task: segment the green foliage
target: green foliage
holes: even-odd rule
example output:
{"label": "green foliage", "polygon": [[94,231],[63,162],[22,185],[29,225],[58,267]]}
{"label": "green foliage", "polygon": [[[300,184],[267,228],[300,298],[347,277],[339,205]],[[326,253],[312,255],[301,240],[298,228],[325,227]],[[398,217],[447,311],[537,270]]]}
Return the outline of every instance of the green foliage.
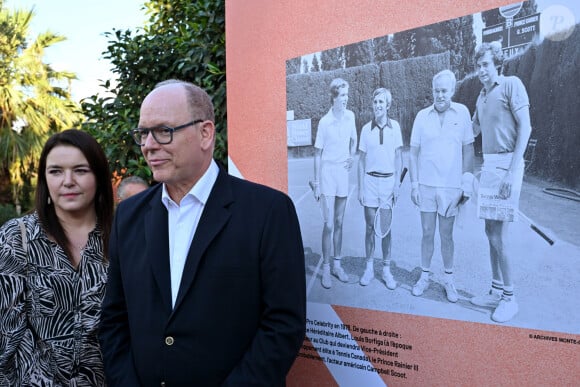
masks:
{"label": "green foliage", "polygon": [[7,221],[11,219],[16,218],[18,215],[14,205],[12,204],[0,204],[0,225],[2,225]]}
{"label": "green foliage", "polygon": [[88,119],[82,126],[96,137],[105,149],[110,161],[112,170],[119,175],[127,174],[140,176],[150,181],[151,175],[138,147],[126,133],[138,125],[140,103],[156,83],[168,79],[180,79],[194,83],[205,89],[212,97],[215,108],[217,133],[215,159],[227,164],[227,125],[225,69],[225,6],[222,0],[200,0],[193,2],[186,0],[149,0],[145,4],[149,18],[146,26],[134,32],[115,30],[106,34],[110,40],[107,50],[102,55],[112,63],[112,71],[117,77],[116,82],[108,81],[101,84],[106,93],[88,97],[82,101],[82,108]]}
{"label": "green foliage", "polygon": [[79,108],[72,100],[67,90],[70,81],[76,77],[73,73],[56,71],[48,64],[42,61],[46,49],[64,40],[64,37],[50,32],[41,33],[35,37],[30,36],[29,29],[34,14],[32,10],[7,10],[0,4],[0,169],[1,193],[9,192],[9,196],[0,198],[0,202],[9,200],[17,204],[28,204],[27,193],[32,190],[28,185],[34,179],[36,164],[45,140],[53,133],[76,125],[80,120]]}

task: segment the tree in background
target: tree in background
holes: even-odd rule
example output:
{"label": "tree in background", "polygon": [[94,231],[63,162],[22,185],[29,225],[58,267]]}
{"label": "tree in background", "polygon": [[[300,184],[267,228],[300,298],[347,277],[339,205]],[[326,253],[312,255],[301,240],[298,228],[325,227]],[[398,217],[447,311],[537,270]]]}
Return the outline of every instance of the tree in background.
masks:
{"label": "tree in background", "polygon": [[146,26],[134,32],[117,30],[107,33],[109,44],[103,56],[112,63],[112,71],[117,77],[117,81],[106,80],[102,84],[105,93],[88,97],[81,102],[83,110],[88,119],[83,125],[103,146],[115,173],[119,176],[126,174],[136,175],[151,181],[151,175],[138,146],[134,144],[127,132],[137,126],[141,101],[157,82],[174,78],[192,82],[207,90],[212,97],[215,108],[217,133],[215,158],[222,163],[227,164],[227,133],[225,63],[225,6],[222,0],[199,0],[193,2],[189,0],[149,0],[144,5],[149,16]]}
{"label": "tree in background", "polygon": [[373,40],[367,40],[351,44],[345,46],[344,49],[345,66],[346,68],[359,66],[375,62]]}
{"label": "tree in background", "polygon": [[320,70],[320,64],[318,58],[316,54],[314,54],[312,60],[311,66],[310,68],[310,72],[319,72]]}
{"label": "tree in background", "polygon": [[461,79],[473,69],[473,57],[476,40],[473,28],[473,15],[469,15],[438,23],[425,26],[394,34],[393,40],[393,44],[400,58],[407,58],[423,56],[449,51],[451,55],[451,70],[454,71],[458,79]]}
{"label": "tree in background", "polygon": [[302,73],[308,73],[309,71],[308,62],[306,58],[302,58]]}
{"label": "tree in background", "polygon": [[286,75],[296,74],[300,74],[301,57],[295,57],[297,58],[293,58],[286,61]]}
{"label": "tree in background", "polygon": [[31,193],[36,174],[36,165],[45,141],[53,133],[73,126],[80,122],[79,107],[74,103],[68,90],[69,83],[76,77],[73,73],[56,70],[42,61],[46,48],[64,40],[62,36],[46,31],[30,41],[29,30],[31,21],[34,15],[33,10],[7,10],[0,0],[0,185],[4,191],[0,197],[0,203],[11,201],[19,211],[21,203],[27,210],[31,203]]}
{"label": "tree in background", "polygon": [[378,37],[373,39],[374,47],[374,54],[375,62],[379,63],[390,60],[399,60],[400,58],[399,54],[396,49],[393,43],[393,35],[385,35],[387,36]]}
{"label": "tree in background", "polygon": [[321,59],[320,57],[322,71],[326,71],[344,68],[344,62],[345,64],[344,55],[344,47],[339,47],[337,48],[330,49],[321,52]]}
{"label": "tree in background", "polygon": [[393,34],[393,38],[392,43],[397,53],[400,58],[410,58],[418,56],[416,52],[417,38],[417,29],[413,29],[400,32]]}
{"label": "tree in background", "polygon": [[425,56],[449,51],[451,58],[451,70],[455,72],[457,78],[461,79],[473,69],[473,56],[475,48],[476,39],[473,28],[473,14],[446,21],[367,40],[327,50],[321,52],[322,71],[354,67],[374,63]]}

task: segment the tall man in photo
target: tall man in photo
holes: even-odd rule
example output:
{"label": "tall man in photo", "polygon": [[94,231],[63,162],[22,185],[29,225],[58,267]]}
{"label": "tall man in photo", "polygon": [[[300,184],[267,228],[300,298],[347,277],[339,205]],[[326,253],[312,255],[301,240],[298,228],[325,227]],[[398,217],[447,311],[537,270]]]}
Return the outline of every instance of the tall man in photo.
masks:
{"label": "tall man in photo", "polygon": [[[392,96],[390,90],[383,88],[378,88],[373,92],[372,101],[374,118],[362,127],[359,145],[360,150],[358,173],[359,195],[359,201],[364,208],[366,268],[360,280],[362,286],[369,285],[374,276],[375,228],[375,218],[377,210],[381,203],[393,202],[397,198],[399,186],[396,182],[398,182],[402,164],[401,150],[403,145],[401,131],[399,123],[388,116],[388,110],[392,103]],[[391,255],[391,231],[381,238],[383,265],[382,272],[385,285],[391,290],[396,288],[397,283],[393,277],[390,269]]]}
{"label": "tall man in photo", "polygon": [[282,386],[303,342],[305,333],[306,295],[304,253],[299,224],[294,205],[288,196],[271,188],[234,177],[219,167],[213,157],[216,135],[213,104],[205,91],[190,83],[170,79],[159,84],[142,101],[138,128],[132,131],[133,139],[139,146],[157,184],[145,192],[118,204],[111,236],[109,274],[102,314],[100,338],[108,386]]}
{"label": "tall man in photo", "polygon": [[[314,195],[322,207],[324,216],[324,221],[322,237],[322,252],[323,258],[321,286],[328,289],[332,286],[331,274],[343,282],[348,282],[348,277],[341,265],[343,223],[349,190],[349,173],[351,169],[356,148],[357,137],[354,113],[347,109],[349,85],[344,79],[336,78],[330,83],[330,95],[331,109],[321,119],[319,123],[315,141],[314,174]],[[334,256],[332,269],[330,265],[331,255],[331,247],[334,247]]]}
{"label": "tall man in photo", "polygon": [[431,262],[434,251],[434,238],[438,220],[441,245],[441,253],[445,272],[443,284],[448,301],[457,303],[458,297],[453,278],[454,255],[453,227],[462,193],[462,173],[471,173],[473,168],[473,137],[470,113],[464,105],[451,101],[455,92],[456,80],[454,73],[449,70],[443,70],[433,77],[432,83],[434,104],[417,113],[413,126],[410,143],[410,173],[412,184],[412,202],[419,207],[421,216],[422,235],[421,244],[421,276],[411,290],[414,296],[420,296],[430,285]]}
{"label": "tall man in photo", "polygon": [[[477,74],[483,86],[476,103],[476,110],[473,117],[473,129],[476,136],[481,133],[484,162],[482,169],[483,173],[479,187],[497,187],[497,193],[500,198],[510,201],[517,209],[523,180],[524,168],[524,155],[531,132],[528,94],[521,80],[514,76],[502,76],[503,54],[501,44],[497,42],[482,44],[476,52],[475,57]],[[512,267],[514,257],[510,257],[507,250],[508,232],[509,221],[490,219],[485,219],[485,231],[489,241],[492,276],[491,288],[488,293],[471,299],[472,303],[479,306],[494,307],[492,319],[497,322],[505,322],[510,320],[518,313],[518,306],[514,293],[514,277]]]}

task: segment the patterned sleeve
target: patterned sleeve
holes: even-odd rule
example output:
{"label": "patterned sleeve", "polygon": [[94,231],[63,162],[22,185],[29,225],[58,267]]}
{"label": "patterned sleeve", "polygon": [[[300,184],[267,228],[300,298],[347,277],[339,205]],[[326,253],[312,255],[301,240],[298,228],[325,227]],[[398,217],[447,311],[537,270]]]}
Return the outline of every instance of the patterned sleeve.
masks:
{"label": "patterned sleeve", "polygon": [[20,229],[17,220],[13,219],[5,223],[0,229],[0,385],[5,386],[21,385],[19,375],[23,375],[22,364],[22,356],[31,351],[32,343],[28,342],[31,337],[27,326],[25,304],[25,284],[26,274],[25,255],[22,245]]}

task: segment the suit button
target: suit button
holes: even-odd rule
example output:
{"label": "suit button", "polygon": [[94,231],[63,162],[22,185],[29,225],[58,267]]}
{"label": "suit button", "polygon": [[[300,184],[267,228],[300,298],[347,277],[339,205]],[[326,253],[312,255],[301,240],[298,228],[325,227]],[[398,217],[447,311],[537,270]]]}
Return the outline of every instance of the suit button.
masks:
{"label": "suit button", "polygon": [[174,344],[174,340],[173,337],[169,336],[168,335],[165,339],[165,344],[169,346],[173,345]]}

